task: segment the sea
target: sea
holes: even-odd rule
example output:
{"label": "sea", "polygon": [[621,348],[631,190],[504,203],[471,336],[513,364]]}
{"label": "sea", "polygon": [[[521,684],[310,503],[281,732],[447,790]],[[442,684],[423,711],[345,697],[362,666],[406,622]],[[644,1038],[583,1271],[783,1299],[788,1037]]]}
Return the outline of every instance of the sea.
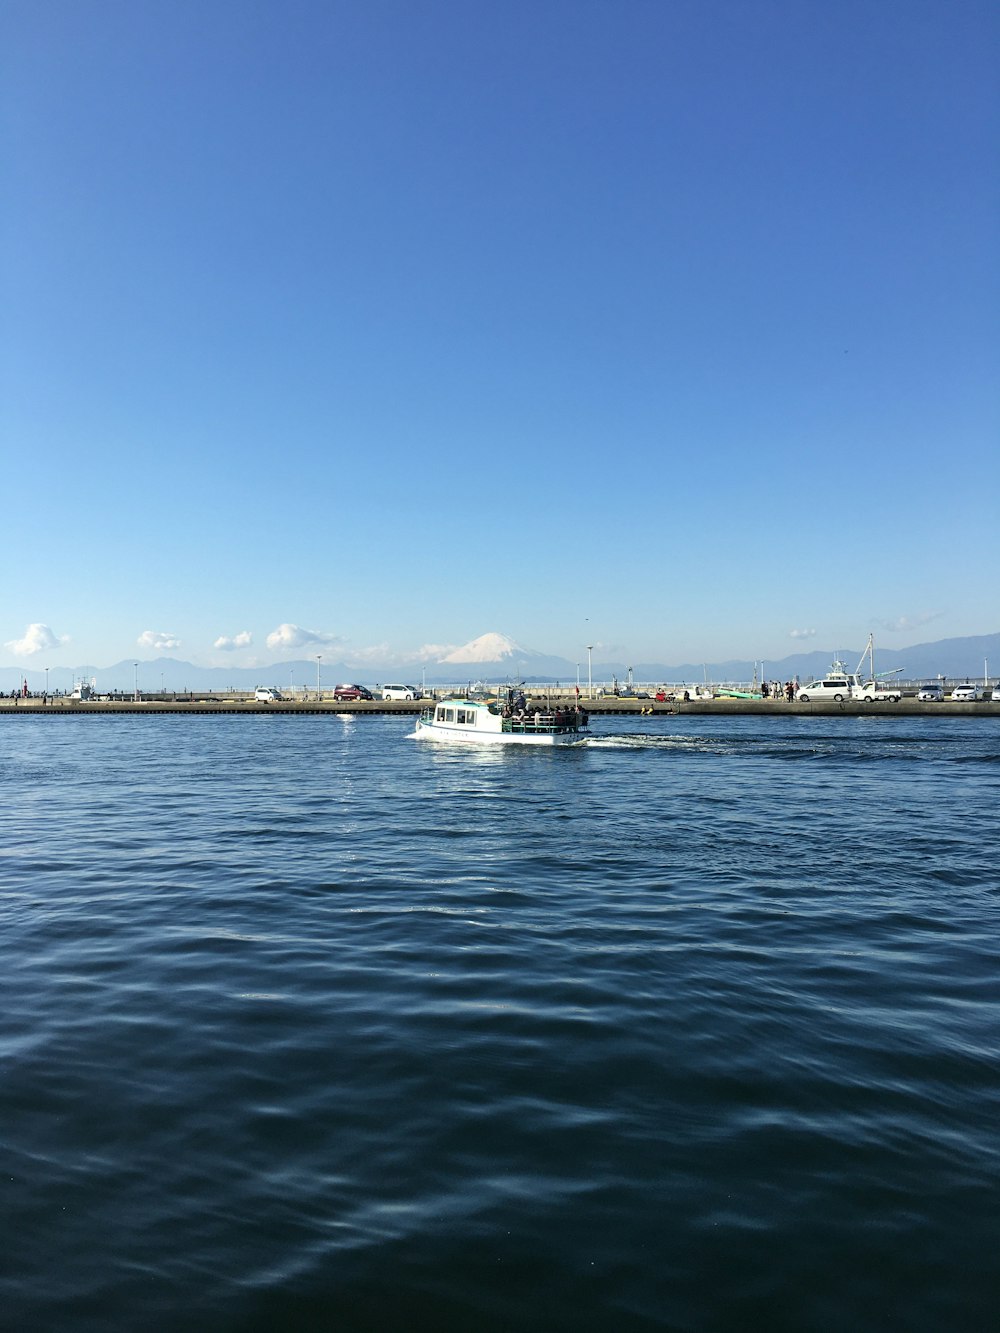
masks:
{"label": "sea", "polygon": [[974,717],[808,716],[593,718],[591,737],[569,749],[464,748],[411,739],[412,721],[393,716],[32,717],[0,718],[0,1327],[6,1330],[453,1331],[546,1330],[993,1331],[1000,1315],[1000,721]]}

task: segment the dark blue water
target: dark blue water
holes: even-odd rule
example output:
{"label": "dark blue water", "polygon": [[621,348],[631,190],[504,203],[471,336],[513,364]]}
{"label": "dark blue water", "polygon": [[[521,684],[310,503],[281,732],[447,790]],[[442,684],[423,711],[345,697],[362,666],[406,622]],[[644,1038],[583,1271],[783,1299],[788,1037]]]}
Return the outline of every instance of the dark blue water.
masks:
{"label": "dark blue water", "polygon": [[1,1325],[16,1329],[923,1330],[995,1328],[1000,1297],[1000,855],[1000,726],[991,719],[792,718],[595,720],[596,737],[577,750],[471,752],[410,741],[399,718],[8,718],[0,724],[3,830],[0,851],[0,1093]]}

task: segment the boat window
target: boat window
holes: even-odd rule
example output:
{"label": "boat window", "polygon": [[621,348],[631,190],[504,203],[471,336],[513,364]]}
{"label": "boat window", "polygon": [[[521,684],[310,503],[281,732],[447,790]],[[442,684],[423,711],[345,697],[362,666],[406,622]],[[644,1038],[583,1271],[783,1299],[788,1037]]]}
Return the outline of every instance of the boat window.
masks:
{"label": "boat window", "polygon": [[475,709],[459,709],[457,712],[457,723],[464,725],[475,725]]}
{"label": "boat window", "polygon": [[451,708],[445,709],[445,720],[452,723],[455,719],[455,710]]}
{"label": "boat window", "polygon": [[439,706],[436,711],[436,721],[444,721],[445,717],[445,712],[444,708]]}

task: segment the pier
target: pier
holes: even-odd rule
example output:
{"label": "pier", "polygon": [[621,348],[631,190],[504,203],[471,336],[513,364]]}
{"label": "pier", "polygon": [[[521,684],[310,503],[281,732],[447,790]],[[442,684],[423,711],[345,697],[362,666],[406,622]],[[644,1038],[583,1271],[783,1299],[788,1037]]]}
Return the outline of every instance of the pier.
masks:
{"label": "pier", "polygon": [[[183,715],[228,716],[273,715],[284,717],[327,715],[368,715],[413,716],[434,700],[400,701],[339,701],[323,695],[258,704],[252,695],[234,692],[223,695],[200,693],[177,695],[108,696],[76,701],[65,696],[0,698],[0,717],[95,717],[126,714],[138,716]],[[608,696],[579,700],[591,716],[626,716],[638,719],[686,715],[725,716],[876,716],[909,717],[1000,716],[1000,700],[923,702],[905,695],[898,703],[851,701],[840,703],[827,700],[805,703],[766,699],[703,698],[663,702]],[[575,693],[548,691],[528,698],[528,708],[572,707],[576,701]],[[438,690],[439,697],[460,697],[460,692],[450,695]]]}

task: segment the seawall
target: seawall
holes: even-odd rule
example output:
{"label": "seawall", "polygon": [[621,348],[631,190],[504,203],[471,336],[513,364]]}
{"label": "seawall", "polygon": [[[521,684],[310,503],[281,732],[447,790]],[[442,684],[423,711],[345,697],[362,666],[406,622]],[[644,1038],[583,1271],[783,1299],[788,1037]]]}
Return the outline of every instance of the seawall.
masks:
{"label": "seawall", "polygon": [[[276,715],[285,717],[324,715],[415,715],[430,701],[367,701],[347,702],[322,699],[290,700],[264,704],[235,696],[216,697],[197,695],[183,698],[148,696],[138,701],[122,698],[81,701],[59,698],[0,699],[0,717],[96,717],[112,715]],[[924,717],[1000,717],[1000,702],[989,701],[928,703],[905,697],[898,703],[832,702],[794,702],[721,698],[660,703],[653,701],[607,697],[581,701],[592,716],[665,717],[675,715],[736,716],[756,715],[779,716],[799,715]],[[576,696],[551,696],[538,706],[572,705]]]}

